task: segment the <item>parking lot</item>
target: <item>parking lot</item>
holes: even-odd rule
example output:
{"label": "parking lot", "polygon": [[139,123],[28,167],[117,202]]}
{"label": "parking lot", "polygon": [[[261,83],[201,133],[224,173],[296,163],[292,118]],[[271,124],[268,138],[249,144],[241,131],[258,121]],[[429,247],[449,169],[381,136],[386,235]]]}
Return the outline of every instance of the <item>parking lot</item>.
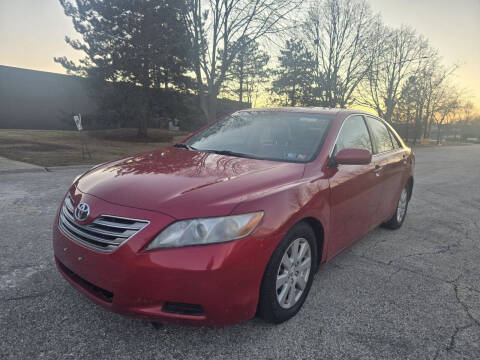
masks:
{"label": "parking lot", "polygon": [[379,228],[365,236],[352,247],[321,268],[315,277],[311,292],[302,310],[292,320],[277,326],[255,319],[224,329],[197,328],[168,325],[154,326],[147,321],[123,317],[100,308],[69,285],[55,270],[51,245],[51,231],[54,215],[61,198],[72,180],[82,169],[56,169],[49,172],[0,173],[0,359],[113,359],[250,359],[480,359],[480,145],[418,149],[414,192],[405,224],[398,232]]}

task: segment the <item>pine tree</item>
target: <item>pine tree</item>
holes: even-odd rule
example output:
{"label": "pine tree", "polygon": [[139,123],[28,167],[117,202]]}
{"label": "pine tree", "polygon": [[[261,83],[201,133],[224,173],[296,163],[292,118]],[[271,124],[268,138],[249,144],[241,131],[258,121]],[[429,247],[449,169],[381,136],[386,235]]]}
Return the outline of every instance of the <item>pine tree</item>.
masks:
{"label": "pine tree", "polygon": [[81,36],[81,40],[76,40],[66,37],[66,41],[73,49],[85,52],[85,57],[77,64],[65,57],[55,58],[69,73],[89,77],[96,91],[101,91],[115,83],[130,84],[132,89],[132,95],[137,97],[138,137],[146,137],[150,115],[150,88],[162,86],[166,88],[170,85],[176,88],[186,88],[189,79],[184,75],[188,69],[189,39],[182,15],[186,10],[185,0],[171,0],[60,0],[66,15],[71,17],[75,29]]}
{"label": "pine tree", "polygon": [[258,91],[261,84],[267,81],[269,74],[267,67],[270,58],[269,55],[259,48],[258,42],[252,41],[242,48],[242,49],[234,59],[229,70],[228,77],[228,81],[226,85],[232,93],[238,96],[238,101],[242,103],[245,101],[252,103],[254,96]]}
{"label": "pine tree", "polygon": [[314,62],[312,54],[307,50],[303,42],[291,39],[286,41],[285,48],[281,50],[278,59],[279,64],[278,69],[273,72],[275,78],[272,84],[271,92],[281,97],[279,101],[282,105],[288,105],[292,106],[301,105],[311,105],[312,101],[312,91]]}

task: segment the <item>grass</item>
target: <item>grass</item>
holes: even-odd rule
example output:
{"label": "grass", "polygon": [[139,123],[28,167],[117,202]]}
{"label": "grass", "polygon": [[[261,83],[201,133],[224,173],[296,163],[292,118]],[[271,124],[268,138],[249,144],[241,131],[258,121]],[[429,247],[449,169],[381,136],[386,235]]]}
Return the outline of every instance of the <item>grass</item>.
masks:
{"label": "grass", "polygon": [[[52,166],[89,164],[95,164],[117,159],[139,153],[163,148],[182,139],[187,134],[158,129],[149,129],[149,139],[139,140],[136,136],[136,129],[120,129],[91,131],[82,133],[77,131],[43,130],[0,129],[0,156],[15,160],[47,167]],[[86,139],[92,158],[82,158],[81,149],[82,139]],[[464,143],[451,141],[441,144],[445,146],[467,145]],[[423,144],[419,142],[415,147],[429,147],[436,146],[436,144]]]}
{"label": "grass", "polygon": [[[15,160],[43,166],[54,166],[88,164],[95,164],[117,159],[139,153],[163,148],[182,139],[187,133],[171,132],[160,129],[149,129],[149,139],[139,140],[136,136],[136,129],[99,130],[82,133],[77,131],[43,130],[0,129],[0,156]],[[84,138],[87,142],[92,158],[82,158],[81,147]]]}

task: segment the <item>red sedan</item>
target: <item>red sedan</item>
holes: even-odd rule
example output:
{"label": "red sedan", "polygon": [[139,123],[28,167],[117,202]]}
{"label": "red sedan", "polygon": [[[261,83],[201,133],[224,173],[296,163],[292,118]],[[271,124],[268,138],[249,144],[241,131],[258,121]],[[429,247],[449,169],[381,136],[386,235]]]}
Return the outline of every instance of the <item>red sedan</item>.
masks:
{"label": "red sedan", "polygon": [[62,202],[55,221],[53,239],[55,258],[59,271],[74,286],[94,301],[113,311],[160,321],[224,327],[258,315],[271,322],[279,323],[293,317],[304,303],[319,265],[331,259],[361,236],[381,224],[393,229],[399,228],[404,221],[413,185],[414,155],[390,125],[378,118],[362,112],[308,108],[279,108],[239,111],[200,130],[180,143],[166,149],[138,155],[94,167],[75,180]]}

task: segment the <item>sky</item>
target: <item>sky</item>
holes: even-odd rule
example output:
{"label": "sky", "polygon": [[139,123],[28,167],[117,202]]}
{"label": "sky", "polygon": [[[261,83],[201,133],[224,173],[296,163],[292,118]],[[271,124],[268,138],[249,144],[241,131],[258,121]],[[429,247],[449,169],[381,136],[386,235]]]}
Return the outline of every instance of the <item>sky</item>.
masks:
{"label": "sky", "polygon": [[[461,67],[457,70],[456,81],[460,89],[465,89],[467,96],[476,104],[476,110],[480,112],[480,0],[368,0],[374,12],[379,12],[387,25],[397,27],[403,24],[410,26],[429,39],[433,47],[437,48],[446,65],[457,64]],[[54,56],[66,56],[71,59],[77,59],[81,56],[64,42],[65,35],[75,37],[75,32],[69,18],[65,16],[58,0],[0,0],[0,65],[4,65],[60,73],[64,73],[64,69],[53,61]]]}

